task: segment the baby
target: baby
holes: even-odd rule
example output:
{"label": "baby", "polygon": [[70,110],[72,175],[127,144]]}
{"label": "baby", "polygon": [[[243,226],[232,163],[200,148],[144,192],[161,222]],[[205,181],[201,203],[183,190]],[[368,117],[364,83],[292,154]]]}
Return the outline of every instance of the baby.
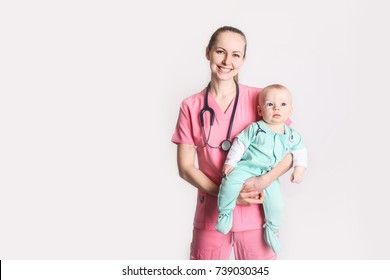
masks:
{"label": "baby", "polygon": [[[238,135],[237,135],[229,152],[222,171],[225,176],[221,183],[218,198],[218,206],[219,216],[216,225],[216,230],[224,234],[228,233],[231,229],[233,220],[232,214],[238,196],[246,179],[265,174],[275,166],[289,153],[293,153],[294,170],[291,176],[291,182],[300,184],[307,166],[307,152],[302,142],[301,137],[297,132],[285,124],[292,113],[292,99],[291,94],[287,88],[277,83],[264,88],[259,97],[258,113],[262,120],[252,123]],[[263,191],[264,200],[263,205],[265,217],[264,232],[265,240],[275,253],[280,252],[280,243],[277,234],[282,222],[283,202],[278,179]]]}

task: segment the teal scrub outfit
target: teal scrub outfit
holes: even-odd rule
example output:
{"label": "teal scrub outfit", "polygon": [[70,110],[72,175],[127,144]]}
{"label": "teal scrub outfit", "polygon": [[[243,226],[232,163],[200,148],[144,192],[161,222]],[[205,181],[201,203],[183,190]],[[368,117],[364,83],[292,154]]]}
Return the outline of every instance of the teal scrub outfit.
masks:
{"label": "teal scrub outfit", "polygon": [[[253,123],[240,133],[237,137],[247,148],[242,157],[230,174],[224,177],[221,183],[218,198],[218,204],[219,214],[216,226],[217,231],[225,234],[231,230],[233,219],[232,212],[236,204],[236,200],[242,188],[243,184],[248,178],[265,174],[280,162],[287,154],[304,148],[300,135],[294,130],[286,125],[284,134],[272,132],[263,121]],[[263,205],[265,218],[264,230],[264,238],[267,243],[273,250],[276,253],[280,251],[280,243],[277,234],[282,222],[283,203],[279,180],[276,180],[263,191],[264,197]]]}

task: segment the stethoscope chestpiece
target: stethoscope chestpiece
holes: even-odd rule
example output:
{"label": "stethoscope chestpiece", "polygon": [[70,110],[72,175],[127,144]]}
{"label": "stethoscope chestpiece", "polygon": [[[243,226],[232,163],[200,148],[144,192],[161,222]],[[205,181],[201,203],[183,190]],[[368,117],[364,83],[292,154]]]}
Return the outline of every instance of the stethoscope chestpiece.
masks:
{"label": "stethoscope chestpiece", "polygon": [[221,150],[226,151],[224,152],[228,152],[230,149],[232,145],[232,144],[230,140],[224,140],[221,144]]}

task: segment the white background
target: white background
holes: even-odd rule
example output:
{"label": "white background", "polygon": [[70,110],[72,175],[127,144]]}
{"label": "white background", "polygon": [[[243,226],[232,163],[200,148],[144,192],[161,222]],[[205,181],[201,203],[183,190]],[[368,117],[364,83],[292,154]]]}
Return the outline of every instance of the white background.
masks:
{"label": "white background", "polygon": [[388,221],[390,188],[388,178],[389,141],[388,122],[390,43],[388,37],[389,19],[387,1],[349,0],[327,1],[252,1],[248,0],[188,1],[171,0],[159,1],[79,1],[42,1],[1,1],[0,12],[0,259],[188,259],[197,190],[178,177],[176,162],[176,146],[170,142],[175,125],[181,100],[203,88],[209,80],[209,67],[205,55],[205,48],[213,31],[222,25],[232,25],[244,31],[248,40],[247,60],[240,75],[240,83],[261,87],[276,81],[289,87],[294,97],[293,125],[303,136],[309,150],[310,164],[304,182],[298,186],[289,183],[287,174],[282,178],[285,201],[285,221],[280,232],[283,250],[278,259],[390,259],[390,226]]}

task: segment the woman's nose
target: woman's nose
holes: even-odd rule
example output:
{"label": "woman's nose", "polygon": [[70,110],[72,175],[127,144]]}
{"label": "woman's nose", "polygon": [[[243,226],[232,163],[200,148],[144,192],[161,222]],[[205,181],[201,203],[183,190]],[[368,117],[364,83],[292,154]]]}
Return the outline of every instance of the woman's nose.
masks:
{"label": "woman's nose", "polygon": [[231,60],[230,61],[230,56],[229,55],[225,55],[223,62],[225,65],[229,65]]}

